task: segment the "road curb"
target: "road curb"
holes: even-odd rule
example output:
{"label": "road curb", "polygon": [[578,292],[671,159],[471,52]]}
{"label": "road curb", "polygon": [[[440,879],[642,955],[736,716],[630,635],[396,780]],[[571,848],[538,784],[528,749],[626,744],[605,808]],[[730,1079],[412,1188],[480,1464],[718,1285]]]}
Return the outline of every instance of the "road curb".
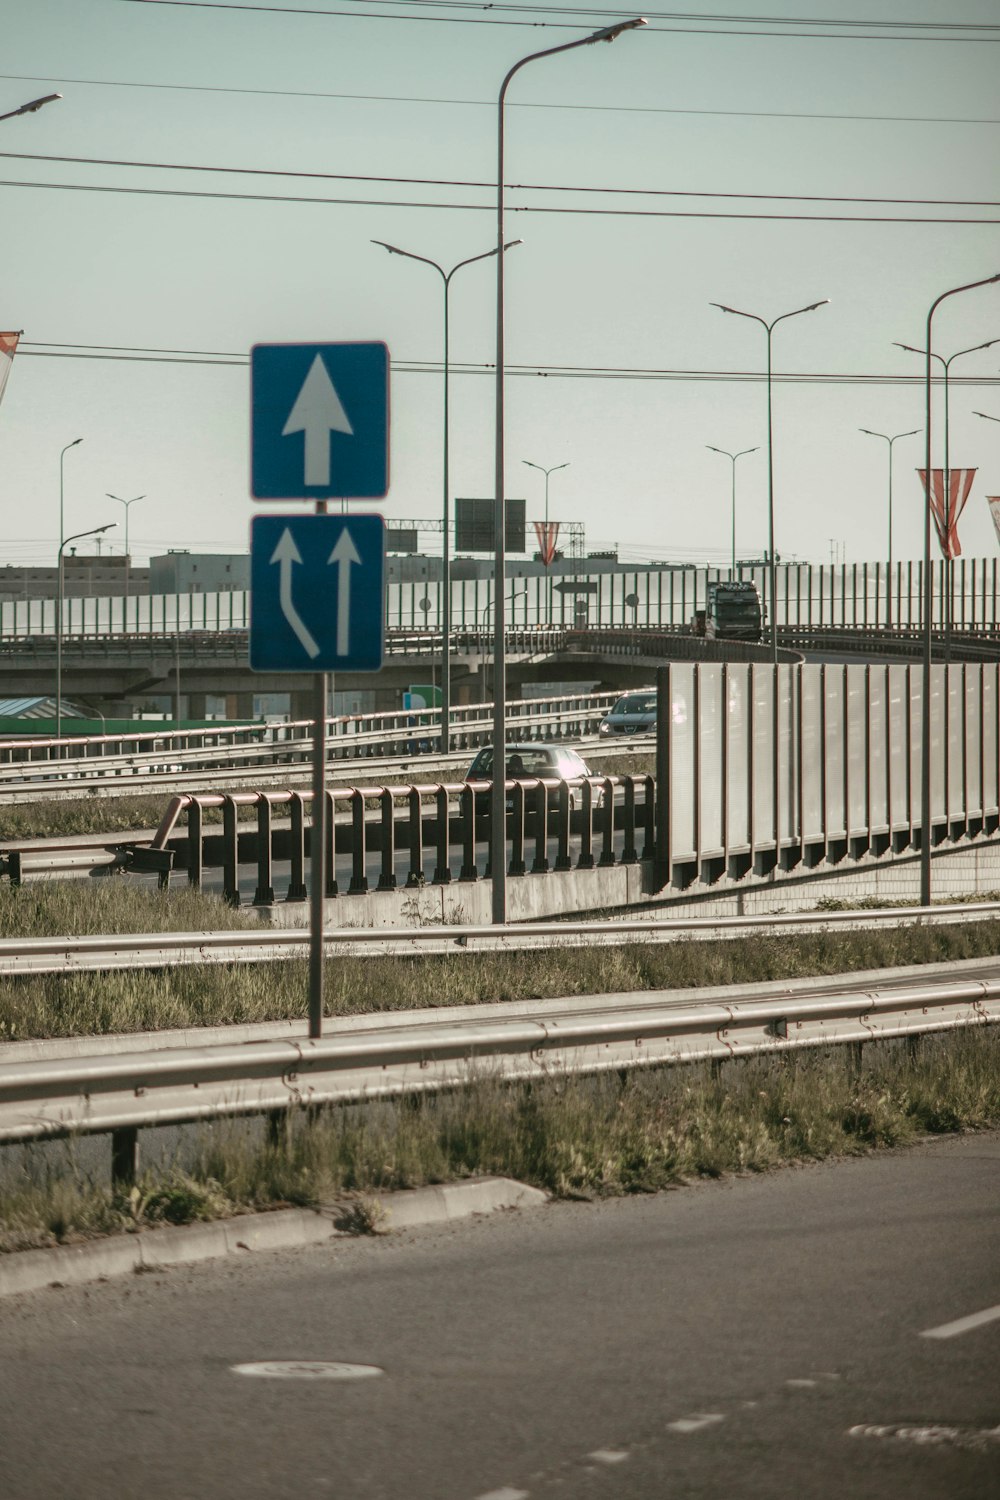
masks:
{"label": "road curb", "polygon": [[[154,1229],[83,1244],[0,1254],[0,1297],[52,1287],[64,1287],[220,1258],[230,1254],[303,1247],[351,1236],[352,1230],[342,1227],[359,1200],[346,1200],[319,1210],[297,1209],[245,1215],[209,1223]],[[380,1233],[439,1224],[505,1209],[537,1207],[549,1202],[546,1193],[508,1178],[492,1178],[391,1193],[364,1195],[363,1204],[378,1206],[366,1216]]]}

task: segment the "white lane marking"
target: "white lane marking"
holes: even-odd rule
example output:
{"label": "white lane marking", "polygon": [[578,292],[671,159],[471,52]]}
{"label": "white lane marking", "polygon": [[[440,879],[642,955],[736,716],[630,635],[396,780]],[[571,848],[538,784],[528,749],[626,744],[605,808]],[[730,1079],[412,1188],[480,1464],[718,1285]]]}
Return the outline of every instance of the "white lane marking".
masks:
{"label": "white lane marking", "polygon": [[686,1418],[682,1418],[667,1424],[667,1430],[685,1434],[695,1432],[723,1421],[723,1414],[713,1413],[709,1414],[699,1413]]}
{"label": "white lane marking", "polygon": [[607,1465],[613,1465],[628,1459],[628,1451],[619,1450],[599,1449],[591,1452],[586,1456],[592,1460]]}
{"label": "white lane marking", "polygon": [[300,1361],[268,1361],[230,1366],[232,1372],[246,1376],[279,1379],[306,1379],[353,1380],[381,1376],[384,1372],[378,1367],[338,1362]]}
{"label": "white lane marking", "polygon": [[476,1500],[528,1500],[529,1492],[505,1487],[479,1496]]}
{"label": "white lane marking", "polygon": [[848,1429],[848,1436],[882,1439],[909,1442],[919,1446],[936,1446],[949,1445],[961,1448],[982,1451],[1000,1444],[1000,1429],[974,1430],[945,1425],[912,1426],[904,1424],[861,1424]]}
{"label": "white lane marking", "polygon": [[993,1321],[1000,1319],[1000,1304],[966,1317],[921,1332],[919,1336],[926,1338],[943,1339],[954,1337]]}
{"label": "white lane marking", "polygon": [[817,1380],[805,1378],[793,1378],[785,1381],[787,1387],[798,1389],[815,1388],[818,1384]]}

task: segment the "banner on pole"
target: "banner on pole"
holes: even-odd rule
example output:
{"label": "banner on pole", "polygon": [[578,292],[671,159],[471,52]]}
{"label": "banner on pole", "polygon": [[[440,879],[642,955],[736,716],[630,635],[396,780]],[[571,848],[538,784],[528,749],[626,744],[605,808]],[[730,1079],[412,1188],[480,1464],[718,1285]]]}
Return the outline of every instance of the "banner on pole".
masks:
{"label": "banner on pole", "polygon": [[556,522],[535,522],[534,527],[538,541],[541,559],[544,566],[549,567],[555,556],[560,523]]}
{"label": "banner on pole", "polygon": [[952,468],[948,473],[948,486],[945,485],[945,469],[931,469],[931,485],[928,493],[927,472],[924,468],[917,471],[929,502],[942,553],[946,559],[951,560],[961,555],[961,549],[958,533],[958,522],[969,495],[977,469]]}
{"label": "banner on pole", "polygon": [[987,496],[987,501],[997,535],[998,541],[1000,543],[1000,496],[995,496],[991,497]]}
{"label": "banner on pole", "polygon": [[7,379],[21,332],[0,332],[0,401],[2,399]]}

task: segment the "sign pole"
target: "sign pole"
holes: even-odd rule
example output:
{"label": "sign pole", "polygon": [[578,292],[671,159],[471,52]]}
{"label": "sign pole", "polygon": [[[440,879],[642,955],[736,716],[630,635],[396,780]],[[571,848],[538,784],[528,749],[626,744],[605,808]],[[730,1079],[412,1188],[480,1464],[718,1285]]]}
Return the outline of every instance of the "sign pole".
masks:
{"label": "sign pole", "polygon": [[324,925],[327,876],[328,812],[326,790],[326,747],[325,743],[327,684],[327,673],[317,673],[313,680],[313,720],[312,814],[310,848],[310,936],[309,959],[309,1038],[321,1038],[324,1007]]}

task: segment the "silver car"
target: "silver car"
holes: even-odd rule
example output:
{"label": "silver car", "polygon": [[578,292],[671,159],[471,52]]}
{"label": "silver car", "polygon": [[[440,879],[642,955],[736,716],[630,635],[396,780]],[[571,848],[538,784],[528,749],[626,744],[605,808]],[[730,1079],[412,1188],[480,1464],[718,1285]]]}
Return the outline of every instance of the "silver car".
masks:
{"label": "silver car", "polygon": [[599,726],[599,736],[604,737],[655,732],[657,717],[657,694],[655,688],[638,690],[625,694],[618,700]]}
{"label": "silver car", "polygon": [[[566,781],[593,780],[594,774],[577,751],[565,746],[535,742],[523,742],[506,745],[506,780],[533,782],[537,779]],[[491,781],[493,776],[493,746],[487,746],[479,749],[466,774],[467,781]],[[571,811],[581,804],[580,786],[571,786],[569,796]],[[558,804],[559,789],[552,786],[549,790],[549,804],[552,808]],[[481,810],[489,803],[489,793],[477,794],[477,805]],[[593,806],[601,805],[602,791],[595,785]],[[511,809],[513,800],[508,796],[506,808]]]}

